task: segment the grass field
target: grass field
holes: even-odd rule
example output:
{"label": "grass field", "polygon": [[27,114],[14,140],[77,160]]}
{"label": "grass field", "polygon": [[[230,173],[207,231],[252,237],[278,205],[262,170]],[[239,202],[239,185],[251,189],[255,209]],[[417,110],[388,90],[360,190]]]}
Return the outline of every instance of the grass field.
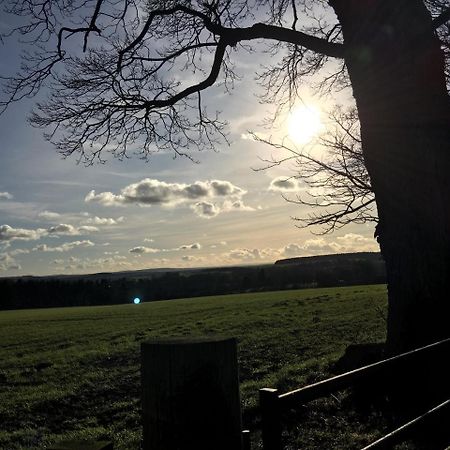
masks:
{"label": "grass field", "polygon": [[[256,406],[257,389],[261,387],[277,387],[284,391],[327,377],[333,364],[351,343],[381,342],[384,338],[385,326],[383,315],[386,304],[386,286],[377,285],[222,296],[148,303],[136,305],[9,311],[0,312],[0,448],[6,450],[44,448],[55,441],[65,438],[104,438],[113,440],[116,449],[131,450],[139,448],[141,436],[140,419],[140,380],[139,347],[142,340],[154,337],[225,335],[238,337],[242,404],[244,413],[244,424],[252,429],[258,421]],[[298,430],[296,425],[290,426],[292,448],[358,448],[380,434],[375,430],[378,419],[372,417],[368,426],[360,413],[344,411],[342,398],[337,397],[313,403],[304,414],[302,428]]]}

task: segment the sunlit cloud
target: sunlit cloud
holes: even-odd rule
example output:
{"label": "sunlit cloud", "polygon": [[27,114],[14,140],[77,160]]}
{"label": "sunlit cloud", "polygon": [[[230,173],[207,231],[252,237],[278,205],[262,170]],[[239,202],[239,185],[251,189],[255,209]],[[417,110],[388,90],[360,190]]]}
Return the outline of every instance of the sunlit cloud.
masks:
{"label": "sunlit cloud", "polygon": [[181,245],[181,246],[174,250],[197,250],[201,249],[201,244],[197,242],[196,243],[188,244]]}
{"label": "sunlit cloud", "polygon": [[129,249],[129,253],[135,254],[136,255],[140,255],[148,253],[157,253],[161,252],[161,250],[147,247],[143,246],[139,246]]}
{"label": "sunlit cloud", "polygon": [[95,216],[89,218],[82,222],[85,223],[83,224],[102,226],[116,225],[125,221],[125,217],[121,216],[115,219],[110,217],[101,217]]}
{"label": "sunlit cloud", "polygon": [[207,218],[211,218],[217,216],[220,212],[220,208],[212,203],[204,201],[200,202],[198,202],[191,206],[192,210],[200,217]]}
{"label": "sunlit cloud", "polygon": [[64,243],[58,246],[49,246],[46,244],[40,244],[33,248],[33,251],[46,252],[67,252],[79,247],[92,247],[96,244],[89,240],[83,240],[81,241],[76,241]]}
{"label": "sunlit cloud", "polygon": [[10,271],[21,270],[21,267],[19,263],[13,258],[11,254],[7,253],[0,253],[0,271]]}
{"label": "sunlit cloud", "polygon": [[354,252],[370,252],[379,251],[378,245],[373,238],[369,238],[359,234],[349,233],[334,240],[326,239],[322,237],[305,240],[303,244],[291,243],[281,249],[281,253],[287,257],[294,257],[318,255]]}
{"label": "sunlit cloud", "polygon": [[178,247],[174,248],[166,248],[158,249],[150,247],[142,246],[137,246],[132,248],[128,250],[130,254],[131,253],[136,255],[160,253],[161,252],[173,252],[191,250],[200,250],[202,247],[200,243],[196,242],[191,244],[184,244]]}
{"label": "sunlit cloud", "polygon": [[89,234],[94,232],[98,232],[99,230],[98,228],[93,226],[87,225],[79,227],[74,226],[69,224],[64,224],[62,223],[48,228],[47,231],[49,235],[62,235],[73,236],[85,234]]}
{"label": "sunlit cloud", "polygon": [[38,240],[43,236],[47,234],[47,230],[38,228],[39,229],[34,229],[14,228],[6,224],[0,226],[0,241],[7,241],[22,240],[26,241],[33,240]]}
{"label": "sunlit cloud", "polygon": [[9,200],[13,199],[13,195],[8,192],[0,192],[0,201],[3,200]]}
{"label": "sunlit cloud", "polygon": [[228,181],[220,180],[197,181],[191,184],[179,183],[168,183],[154,179],[147,178],[137,183],[130,184],[121,190],[119,194],[115,194],[111,192],[102,192],[97,194],[94,190],[90,191],[85,198],[85,202],[90,203],[98,203],[104,206],[123,206],[132,204],[143,206],[173,206],[181,204],[190,205],[194,212],[201,217],[214,217],[220,212],[222,208],[216,204],[208,200],[216,199],[217,200],[239,201],[246,191]]}
{"label": "sunlit cloud", "polygon": [[301,185],[300,181],[295,178],[284,177],[280,176],[272,180],[269,186],[269,191],[288,192],[292,192],[301,190]]}
{"label": "sunlit cloud", "polygon": [[37,217],[40,219],[50,221],[56,220],[60,219],[61,215],[61,214],[51,211],[45,210],[41,212],[40,212]]}

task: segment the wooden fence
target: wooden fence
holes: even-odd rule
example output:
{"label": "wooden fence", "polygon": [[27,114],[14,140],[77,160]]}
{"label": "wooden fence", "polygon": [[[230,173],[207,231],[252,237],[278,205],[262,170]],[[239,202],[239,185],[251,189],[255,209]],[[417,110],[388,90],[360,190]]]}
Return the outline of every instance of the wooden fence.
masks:
{"label": "wooden fence", "polygon": [[[321,398],[343,389],[349,388],[366,379],[371,379],[375,376],[380,377],[399,369],[406,364],[412,364],[416,361],[423,361],[422,356],[444,358],[450,349],[450,338],[445,340],[357,369],[311,385],[282,394],[276,389],[264,388],[259,391],[262,425],[263,450],[282,450],[282,421],[284,412],[295,409],[313,400]],[[366,449],[376,449],[387,448],[395,443],[404,441],[416,428],[432,421],[438,415],[450,412],[450,399],[440,404],[365,448]]]}

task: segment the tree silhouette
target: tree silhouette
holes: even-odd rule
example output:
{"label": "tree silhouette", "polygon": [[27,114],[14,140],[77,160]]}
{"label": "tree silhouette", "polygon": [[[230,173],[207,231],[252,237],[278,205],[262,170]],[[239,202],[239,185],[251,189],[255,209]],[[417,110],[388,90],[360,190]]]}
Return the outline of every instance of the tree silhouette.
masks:
{"label": "tree silhouette", "polygon": [[450,10],[448,1],[438,0],[263,0],[185,1],[165,0],[2,0],[3,6],[19,23],[12,32],[32,44],[32,50],[25,54],[21,71],[6,81],[4,105],[34,95],[44,86],[50,89],[49,99],[39,103],[31,117],[31,124],[47,128],[47,135],[65,156],[75,153],[89,165],[107,151],[124,158],[131,147],[138,145],[144,158],[161,148],[187,155],[190,147],[213,147],[226,138],[226,124],[214,112],[211,116],[202,103],[202,92],[220,82],[230,89],[237,80],[232,61],[235,52],[248,50],[248,45],[267,40],[274,64],[258,76],[265,91],[265,99],[282,106],[293,102],[304,77],[332,66],[335,71],[324,70],[318,88],[326,91],[350,83],[358,111],[364,160],[376,200],[379,219],[377,230],[381,250],[386,261],[389,296],[388,342],[392,351],[404,350],[448,335],[450,264],[450,151],[450,104],[446,85]]}

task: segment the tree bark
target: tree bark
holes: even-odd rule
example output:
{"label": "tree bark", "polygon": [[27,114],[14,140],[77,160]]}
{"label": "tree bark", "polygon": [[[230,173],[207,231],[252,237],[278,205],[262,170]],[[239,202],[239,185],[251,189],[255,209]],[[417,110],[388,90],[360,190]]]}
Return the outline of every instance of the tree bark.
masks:
{"label": "tree bark", "polygon": [[346,48],[346,61],[359,113],[364,157],[376,198],[379,216],[377,235],[386,264],[389,297],[387,344],[390,353],[398,353],[449,336],[450,288],[450,105],[444,74],[444,61],[439,42],[432,27],[431,17],[421,0],[374,0],[362,2],[358,0],[330,0],[342,26]]}

